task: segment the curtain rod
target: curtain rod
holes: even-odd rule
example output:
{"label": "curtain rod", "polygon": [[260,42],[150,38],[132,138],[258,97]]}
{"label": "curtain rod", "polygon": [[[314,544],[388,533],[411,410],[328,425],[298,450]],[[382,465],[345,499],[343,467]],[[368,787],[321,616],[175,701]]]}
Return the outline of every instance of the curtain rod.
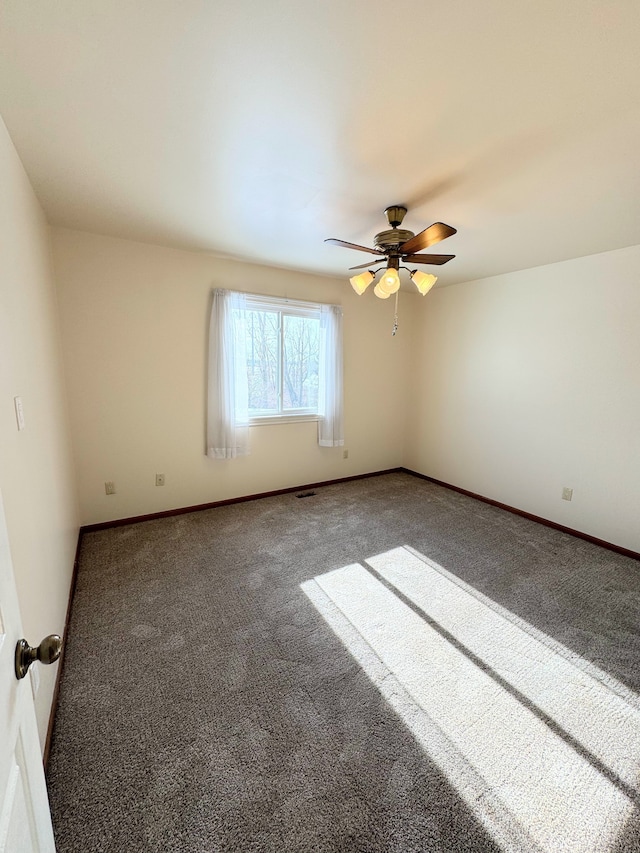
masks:
{"label": "curtain rod", "polygon": [[[334,303],[313,302],[268,294],[262,294],[245,291],[236,290],[235,293],[241,293],[250,299],[258,301],[263,300],[276,300],[300,307],[305,308],[313,308],[324,305],[342,308],[342,306]],[[213,288],[216,289],[224,289],[231,290],[230,288]]]}

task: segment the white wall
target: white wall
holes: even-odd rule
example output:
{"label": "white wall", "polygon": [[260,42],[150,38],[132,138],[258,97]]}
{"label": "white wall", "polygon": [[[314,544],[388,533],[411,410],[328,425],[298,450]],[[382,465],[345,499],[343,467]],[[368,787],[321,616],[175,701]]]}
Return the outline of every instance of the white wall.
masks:
{"label": "white wall", "polygon": [[[46,635],[63,631],[78,530],[78,523],[57,323],[57,309],[51,269],[48,226],[3,123],[0,118],[0,308],[0,480],[25,637],[35,645]],[[41,741],[44,746],[57,666],[40,667],[41,685],[35,704]],[[13,398],[19,394],[23,399],[26,429],[17,431]]]}
{"label": "white wall", "polygon": [[[247,264],[196,253],[62,229],[52,229],[54,259],[58,283],[75,458],[83,523],[88,524],[395,467],[402,464],[409,349],[414,305],[420,296],[402,293],[400,333],[392,339],[393,299],[381,303],[372,293],[357,297],[345,278],[337,279]],[[350,457],[344,461],[342,448],[319,448],[316,423],[284,424],[251,428],[252,455],[234,460],[212,460],[204,456],[206,340],[212,287],[222,287],[343,305],[345,361],[345,445]],[[116,495],[106,496],[103,484],[109,479],[116,483]],[[155,487],[156,472],[166,474],[166,486]]]}
{"label": "white wall", "polygon": [[[412,469],[639,552],[640,548],[640,246],[444,288],[436,288],[419,308],[411,359],[417,370],[408,415],[406,466]],[[561,501],[562,486],[574,488],[572,502]]]}

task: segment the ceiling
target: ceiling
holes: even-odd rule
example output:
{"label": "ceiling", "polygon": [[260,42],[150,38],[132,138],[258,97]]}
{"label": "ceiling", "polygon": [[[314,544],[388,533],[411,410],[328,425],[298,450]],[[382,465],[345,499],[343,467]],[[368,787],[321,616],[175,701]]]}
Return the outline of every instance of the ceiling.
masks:
{"label": "ceiling", "polygon": [[640,243],[640,4],[635,0],[482,0],[451,0],[447,2],[359,0],[233,0],[2,0],[0,7],[0,111],[51,224],[215,253],[278,266],[338,275],[369,257],[322,243],[328,236],[372,246],[373,235],[387,226],[382,209],[398,202],[410,207],[403,226],[416,232],[440,219],[459,231],[437,250],[458,256],[437,271],[444,285]]}

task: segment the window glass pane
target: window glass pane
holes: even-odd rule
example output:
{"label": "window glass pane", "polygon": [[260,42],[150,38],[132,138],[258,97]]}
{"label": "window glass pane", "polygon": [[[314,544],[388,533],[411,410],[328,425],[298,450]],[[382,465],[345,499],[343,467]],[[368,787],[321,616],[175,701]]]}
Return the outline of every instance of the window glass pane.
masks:
{"label": "window glass pane", "polygon": [[319,355],[320,323],[319,319],[284,314],[283,319],[283,410],[300,409],[317,409],[318,397],[318,377]]}
{"label": "window glass pane", "polygon": [[277,413],[279,409],[278,391],[279,377],[279,312],[248,310],[246,322],[246,348],[248,380],[249,415]]}

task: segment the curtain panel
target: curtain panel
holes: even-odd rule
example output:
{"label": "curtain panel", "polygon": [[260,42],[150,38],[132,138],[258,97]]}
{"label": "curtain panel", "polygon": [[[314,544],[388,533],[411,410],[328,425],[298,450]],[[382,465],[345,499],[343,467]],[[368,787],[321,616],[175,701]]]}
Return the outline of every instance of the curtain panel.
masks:
{"label": "curtain panel", "polygon": [[344,446],[343,387],[342,307],[333,305],[322,305],[320,317],[320,357],[319,366],[318,445],[326,447]]}
{"label": "curtain panel", "polygon": [[249,455],[248,383],[246,365],[246,294],[217,288],[214,292],[210,322],[208,376],[207,449],[207,456],[217,459],[226,459]]}

